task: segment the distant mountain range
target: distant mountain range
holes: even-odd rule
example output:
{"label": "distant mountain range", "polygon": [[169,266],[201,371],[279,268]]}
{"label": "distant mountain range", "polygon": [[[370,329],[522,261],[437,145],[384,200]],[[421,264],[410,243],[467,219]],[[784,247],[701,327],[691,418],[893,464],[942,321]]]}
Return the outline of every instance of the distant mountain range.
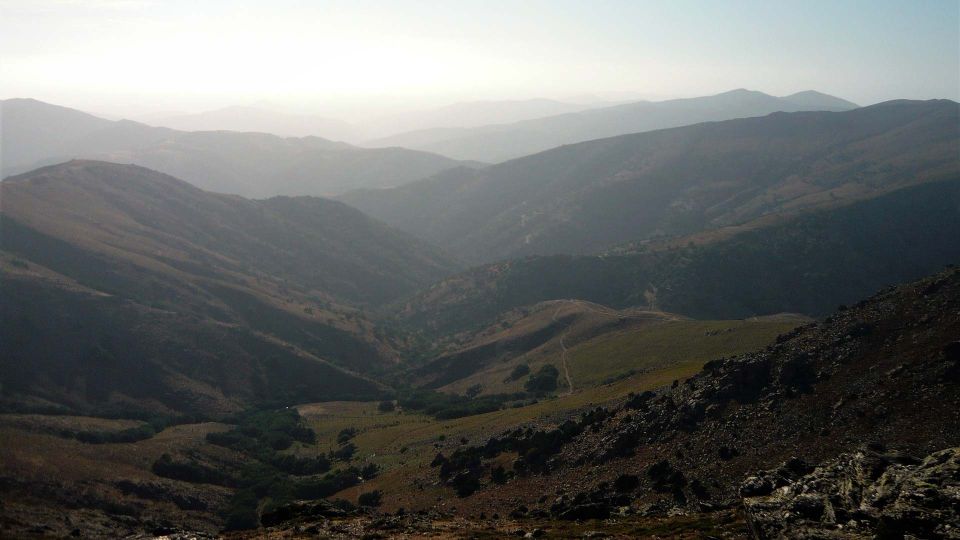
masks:
{"label": "distant mountain range", "polygon": [[539,98],[523,100],[496,100],[465,102],[457,103],[433,109],[421,110],[397,114],[375,119],[365,125],[367,132],[378,134],[373,136],[380,138],[396,136],[404,137],[404,133],[436,130],[441,133],[447,129],[456,130],[474,128],[495,124],[504,124],[582,111],[597,106]]}
{"label": "distant mountain range", "polygon": [[783,97],[775,97],[759,92],[740,89],[712,96],[653,102],[646,101],[565,113],[509,123],[498,123],[492,115],[489,125],[474,127],[444,127],[416,130],[369,141],[364,145],[373,147],[396,146],[432,152],[457,159],[496,163],[560,146],[589,140],[706,122],[765,115],[774,112],[817,111],[841,111],[856,108],[854,103],[814,91],[807,91]]}
{"label": "distant mountain range", "polygon": [[431,175],[462,163],[429,153],[398,148],[364,149],[316,137],[284,138],[269,134],[222,131],[185,132],[128,121],[110,121],[75,110],[28,99],[10,99],[0,103],[2,117],[2,174],[6,176],[75,158],[83,158],[141,165],[182,178],[204,189],[253,197],[284,195],[331,195],[352,189],[396,186]]}
{"label": "distant mountain range", "polygon": [[435,108],[379,115],[347,121],[314,114],[288,113],[272,109],[269,105],[235,106],[189,114],[184,113],[151,115],[140,120],[147,124],[187,131],[231,131],[267,133],[287,137],[315,136],[333,140],[354,143],[410,131],[437,128],[469,128],[493,124],[508,123],[580,111],[597,106],[546,99],[528,99],[524,100],[499,100],[460,102]]}
{"label": "distant mountain range", "polygon": [[480,263],[531,255],[598,253],[623,243],[695,233],[743,223],[762,217],[770,219],[845,204],[924,182],[960,176],[960,158],[956,151],[959,143],[960,105],[949,100],[928,101],[895,101],[843,112],[774,113],[767,116],[708,123],[597,140],[562,147],[479,170],[459,168],[394,189],[351,192],[339,198],[374,217],[438,245],[466,261]]}
{"label": "distant mountain range", "polygon": [[397,359],[396,345],[357,306],[374,305],[407,295],[449,273],[453,265],[429,246],[388,228],[339,202],[307,197],[255,201],[206,192],[164,174],[136,166],[72,160],[0,182],[2,230],[0,241],[0,339],[4,344],[2,398],[36,405],[50,404],[84,411],[123,406],[156,412],[236,410],[253,401],[284,396],[306,399],[376,397],[381,387],[365,377],[393,366]]}
{"label": "distant mountain range", "polygon": [[284,137],[302,137],[315,136],[338,141],[357,140],[357,128],[344,121],[315,115],[290,114],[252,106],[234,106],[191,114],[182,114],[153,118],[147,124],[185,131],[231,131],[267,133]]}

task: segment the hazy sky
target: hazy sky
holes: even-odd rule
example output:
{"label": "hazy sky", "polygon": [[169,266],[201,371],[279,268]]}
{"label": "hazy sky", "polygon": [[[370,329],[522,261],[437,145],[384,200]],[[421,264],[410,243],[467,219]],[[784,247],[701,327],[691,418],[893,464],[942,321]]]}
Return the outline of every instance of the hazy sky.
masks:
{"label": "hazy sky", "polygon": [[178,110],[187,111],[260,101],[293,106],[448,103],[459,100],[544,97],[569,99],[583,94],[612,95],[618,92],[667,97],[701,95],[743,87],[780,95],[813,88],[864,104],[895,98],[960,98],[960,3],[956,0],[863,1],[763,0],[737,1],[543,0],[337,1],[13,0],[0,0],[0,97],[32,97],[103,113],[132,114]]}

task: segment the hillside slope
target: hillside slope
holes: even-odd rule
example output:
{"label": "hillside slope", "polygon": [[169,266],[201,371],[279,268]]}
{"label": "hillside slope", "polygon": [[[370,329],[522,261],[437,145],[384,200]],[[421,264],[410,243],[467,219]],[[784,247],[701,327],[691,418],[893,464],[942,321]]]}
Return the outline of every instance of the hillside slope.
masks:
{"label": "hillside slope", "polygon": [[696,321],[668,313],[633,309],[617,310],[580,300],[554,300],[515,309],[503,314],[492,324],[474,332],[465,332],[447,340],[447,349],[410,373],[418,385],[437,387],[442,391],[464,394],[472,387],[481,395],[488,394],[523,392],[528,373],[535,373],[548,363],[559,371],[557,394],[568,395],[577,391],[628,378],[636,374],[696,369],[719,353],[730,355],[754,350],[771,342],[778,334],[794,329],[804,318],[787,316],[741,321]]}
{"label": "hillside slope", "polygon": [[486,122],[491,125],[468,128],[439,128],[419,130],[394,135],[369,142],[370,146],[398,146],[432,152],[458,159],[497,163],[555,147],[589,140],[706,122],[765,115],[777,111],[791,112],[809,110],[852,110],[856,105],[841,99],[810,91],[783,97],[775,97],[759,92],[740,89],[712,96],[679,99],[657,102],[640,102],[567,113],[510,123]]}
{"label": "hillside slope", "polygon": [[654,237],[680,235],[741,223],[763,216],[789,214],[851,202],[926,181],[956,177],[960,172],[958,125],[960,106],[952,101],[897,101],[845,112],[776,113],[765,117],[725,121],[593,141],[567,146],[479,170],[453,169],[429,179],[393,189],[346,193],[340,199],[389,224],[433,242],[470,262],[479,263],[534,254],[592,254],[621,243]]}
{"label": "hillside slope", "polygon": [[8,99],[0,103],[2,117],[2,175],[7,176],[75,158],[97,159],[119,163],[133,163],[176,176],[204,189],[253,197],[284,195],[331,195],[352,189],[392,187],[430,176],[461,163],[438,155],[398,148],[365,149],[316,137],[282,138],[275,135],[221,131],[185,132],[128,121],[108,121],[75,110],[27,99]]}
{"label": "hillside slope", "polygon": [[[123,368],[127,358],[159,363],[159,369],[177,380],[178,391],[207,395],[222,408],[239,399],[300,394],[304,397],[350,396],[350,388],[368,396],[377,386],[343,369],[375,373],[393,365],[398,355],[386,337],[356,306],[386,301],[413,290],[449,272],[450,263],[430,247],[390,229],[337,202],[311,198],[282,198],[258,201],[205,192],[172,177],[135,166],[75,160],[8,179],[0,185],[4,271],[4,370],[20,370],[14,381],[42,381],[37,389],[31,382],[5,384],[3,389],[78,403],[71,388],[57,389],[44,386],[54,380],[69,386],[94,377],[99,364],[88,355],[105,358],[110,376],[96,377],[106,386],[94,395],[108,402],[115,391],[139,400],[159,399],[156,394],[167,392],[166,406],[171,407],[169,389],[160,384],[148,392],[151,370]],[[133,393],[111,384],[148,384]],[[46,379],[39,374],[59,371],[72,377]],[[267,377],[254,386],[252,373]],[[200,406],[183,400],[182,407]]]}
{"label": "hillside slope", "polygon": [[[761,496],[811,471],[813,466],[869,444],[868,455],[887,452],[883,458],[913,465],[930,453],[960,445],[960,392],[956,383],[960,374],[956,337],[960,331],[960,271],[952,269],[914,283],[887,289],[852,307],[785,335],[763,351],[709,362],[698,375],[657,392],[646,392],[553,430],[513,430],[447,456],[438,472],[441,480],[452,486],[469,486],[479,490],[457,503],[464,512],[512,512],[532,518],[548,515],[555,519],[603,518],[624,504],[649,515],[667,515],[674,507],[707,513],[738,504],[741,496]],[[821,492],[808,483],[806,491],[820,501],[818,508],[842,508],[845,492]],[[850,516],[829,511],[808,513],[798,505],[792,519],[815,517],[837,525],[847,523]],[[495,489],[487,474],[505,459],[513,460],[513,477]],[[931,523],[919,511],[896,520],[904,532],[919,532]],[[867,532],[878,526],[878,516],[861,513],[856,518]],[[921,501],[931,494],[914,494],[918,509]]]}
{"label": "hillside slope", "polygon": [[598,256],[566,256],[532,257],[474,268],[433,285],[397,307],[408,322],[440,334],[471,328],[513,308],[559,298],[578,298],[618,308],[633,306],[662,310],[703,319],[728,319],[783,312],[823,315],[842,303],[849,303],[882,286],[917,278],[960,259],[960,179],[916,186],[839,208],[810,213],[791,220],[735,228],[730,234],[714,234],[715,238],[695,237],[689,243],[681,239],[666,247]]}

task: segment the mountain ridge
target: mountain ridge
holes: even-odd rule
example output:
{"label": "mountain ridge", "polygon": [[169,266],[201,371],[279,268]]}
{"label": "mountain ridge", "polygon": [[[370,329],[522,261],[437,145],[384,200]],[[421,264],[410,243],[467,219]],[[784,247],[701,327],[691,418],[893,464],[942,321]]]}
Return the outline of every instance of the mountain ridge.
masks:
{"label": "mountain ridge", "polygon": [[[123,406],[160,413],[209,411],[223,414],[263,400],[324,399],[382,395],[384,386],[368,378],[395,366],[402,338],[389,334],[365,309],[428,283],[452,269],[451,263],[430,246],[389,228],[338,202],[309,197],[252,200],[206,192],[179,179],[138,166],[79,160],[35,170],[0,183],[3,205],[0,209],[0,262],[4,351],[1,369],[6,375],[0,400],[11,406],[34,406],[48,402],[88,412]],[[134,361],[138,369],[128,369],[125,362]]]}
{"label": "mountain ridge", "polygon": [[129,120],[109,121],[79,111],[30,99],[14,99],[1,101],[3,148],[2,164],[4,177],[78,157],[123,163],[134,163],[182,178],[204,189],[256,197],[279,195],[327,195],[361,187],[386,187],[416,180],[463,163],[429,153],[396,148],[365,149],[316,137],[290,138],[255,132],[207,131],[187,132],[152,126]]}
{"label": "mountain ridge", "polygon": [[856,200],[915,183],[949,177],[960,169],[955,153],[960,107],[950,100],[892,102],[843,112],[798,112],[706,123],[572,144],[477,170],[451,169],[427,179],[394,189],[350,192],[337,198],[396,227],[433,242],[474,264],[530,255],[597,253],[623,242],[690,233],[748,221],[767,214],[800,212],[826,205]]}
{"label": "mountain ridge", "polygon": [[710,96],[683,98],[656,102],[642,101],[597,108],[505,124],[496,124],[465,129],[445,128],[418,130],[370,141],[366,146],[400,146],[431,151],[456,158],[496,163],[539,152],[554,147],[590,140],[712,121],[765,115],[776,111],[823,110],[844,110],[857,107],[853,103],[817,92],[807,91],[780,98],[756,91],[737,89]]}
{"label": "mountain ridge", "polygon": [[857,202],[751,226],[738,227],[729,233],[676,238],[664,244],[642,245],[599,255],[533,256],[473,267],[439,282],[394,305],[398,315],[411,324],[442,335],[470,328],[520,306],[561,298],[576,298],[617,308],[634,307],[666,311],[703,319],[733,319],[780,312],[792,312],[817,316],[889,283],[915,279],[960,259],[960,245],[951,239],[960,231],[960,174],[952,179],[909,187]]}

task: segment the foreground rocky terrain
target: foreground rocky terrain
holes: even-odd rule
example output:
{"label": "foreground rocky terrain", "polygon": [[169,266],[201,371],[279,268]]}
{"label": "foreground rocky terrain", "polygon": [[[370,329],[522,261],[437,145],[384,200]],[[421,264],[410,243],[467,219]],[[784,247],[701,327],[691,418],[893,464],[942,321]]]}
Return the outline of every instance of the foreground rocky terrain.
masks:
{"label": "foreground rocky terrain", "polygon": [[931,454],[922,460],[895,452],[885,452],[881,446],[873,445],[850,454],[845,454],[804,476],[791,481],[791,469],[770,471],[747,479],[743,486],[745,511],[752,534],[758,538],[775,538],[786,535],[814,537],[854,538],[899,538],[907,534],[924,538],[960,538],[960,448],[952,448]]}
{"label": "foreground rocky terrain", "polygon": [[262,514],[260,530],[232,533],[239,538],[361,537],[368,538],[460,537],[465,538],[531,537],[822,538],[958,538],[960,498],[960,342],[960,270],[952,268],[921,281],[884,290],[852,307],[840,306],[834,315],[785,334],[765,350],[709,362],[699,374],[654,392],[644,392],[550,422],[531,422],[475,443],[441,448],[423,477],[413,479],[401,489],[415,492],[428,482],[443,487],[443,495],[414,509],[385,504],[378,508],[346,506],[335,500],[349,496],[348,489],[327,501],[296,501]]}
{"label": "foreground rocky terrain", "polygon": [[[550,515],[559,519],[605,518],[623,512],[640,512],[652,515],[740,507],[742,481],[759,471],[785,463],[807,474],[811,464],[827,463],[868,443],[922,458],[960,443],[960,394],[956,384],[960,375],[960,356],[956,339],[960,332],[960,273],[955,268],[919,282],[883,291],[853,307],[842,307],[832,316],[782,336],[777,343],[757,353],[709,362],[699,374],[664,391],[637,394],[618,407],[594,409],[577,420],[550,427],[516,430],[436,460],[439,478],[467,496],[462,503],[472,509],[496,507],[516,515]],[[928,488],[949,493],[956,478],[942,475]],[[864,520],[864,527],[875,527],[879,521]]]}

